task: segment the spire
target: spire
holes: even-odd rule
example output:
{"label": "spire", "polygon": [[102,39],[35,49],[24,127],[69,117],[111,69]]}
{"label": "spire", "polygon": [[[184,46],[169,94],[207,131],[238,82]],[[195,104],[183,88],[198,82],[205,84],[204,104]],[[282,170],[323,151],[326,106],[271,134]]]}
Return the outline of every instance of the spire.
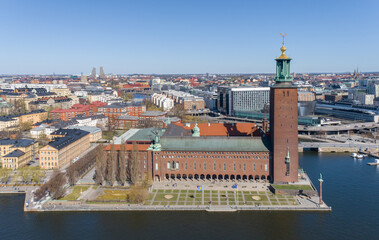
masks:
{"label": "spire", "polygon": [[290,64],[291,58],[287,56],[286,57],[285,51],[287,50],[284,44],[285,42],[284,43],[285,36],[288,34],[281,34],[282,38],[283,36],[282,46],[280,49],[282,53],[279,57],[275,59],[277,63],[276,64],[276,75],[275,79],[276,83],[291,83],[293,79],[291,74],[290,73]]}
{"label": "spire", "polygon": [[280,33],[280,35],[281,35],[283,39],[282,43],[282,47],[280,49],[282,53],[280,57],[277,59],[287,59],[290,58],[286,56],[285,51],[287,50],[284,43],[285,43],[285,36],[288,34],[284,34]]}

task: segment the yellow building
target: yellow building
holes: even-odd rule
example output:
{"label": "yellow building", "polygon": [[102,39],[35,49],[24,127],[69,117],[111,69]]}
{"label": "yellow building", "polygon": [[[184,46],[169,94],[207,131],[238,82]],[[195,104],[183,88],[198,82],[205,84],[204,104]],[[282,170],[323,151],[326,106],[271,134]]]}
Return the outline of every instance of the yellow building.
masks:
{"label": "yellow building", "polygon": [[48,117],[48,112],[42,109],[38,109],[40,110],[36,110],[20,115],[16,115],[16,116],[19,120],[19,124],[27,123],[28,122],[32,124],[33,124],[46,120]]}
{"label": "yellow building", "polygon": [[69,163],[90,147],[90,136],[89,132],[84,131],[77,129],[60,129],[50,135],[54,140],[44,147],[39,150],[40,161],[40,167],[44,169],[60,169]]}
{"label": "yellow building", "polygon": [[51,92],[57,93],[55,94],[58,96],[64,96],[69,97],[71,96],[71,92],[69,88],[55,88],[50,91]]}
{"label": "yellow building", "polygon": [[35,152],[38,148],[38,142],[28,139],[2,139],[0,142],[0,157],[3,167],[6,168],[16,169],[25,166],[29,161],[33,160],[33,156]]}
{"label": "yellow building", "polygon": [[19,127],[19,123],[18,118],[14,118],[5,116],[4,117],[0,117],[0,131],[10,131],[15,130]]}

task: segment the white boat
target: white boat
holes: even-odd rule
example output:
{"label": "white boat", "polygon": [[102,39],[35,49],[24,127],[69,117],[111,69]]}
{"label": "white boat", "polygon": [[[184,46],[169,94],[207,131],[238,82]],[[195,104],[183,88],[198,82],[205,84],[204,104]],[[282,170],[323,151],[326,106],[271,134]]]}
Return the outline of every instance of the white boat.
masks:
{"label": "white boat", "polygon": [[360,154],[359,153],[356,157],[356,158],[361,159],[365,158],[364,157],[364,155]]}
{"label": "white boat", "polygon": [[369,165],[379,165],[379,159],[375,159],[375,162],[371,162],[367,164]]}
{"label": "white boat", "polygon": [[352,153],[351,157],[356,158],[357,157],[357,153]]}

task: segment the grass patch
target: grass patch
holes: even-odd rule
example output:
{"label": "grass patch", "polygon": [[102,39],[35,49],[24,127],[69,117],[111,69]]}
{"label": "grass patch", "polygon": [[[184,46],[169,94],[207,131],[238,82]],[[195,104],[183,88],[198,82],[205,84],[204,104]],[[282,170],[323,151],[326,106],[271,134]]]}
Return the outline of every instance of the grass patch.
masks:
{"label": "grass patch", "polygon": [[275,185],[271,185],[276,189],[280,189],[293,190],[313,190],[311,186],[309,185],[300,185],[284,184],[280,184]]}
{"label": "grass patch", "polygon": [[125,190],[104,190],[103,193],[104,194],[99,196],[95,199],[98,200],[104,200],[108,201],[113,200],[122,200],[120,201],[125,200],[125,202],[129,191]]}
{"label": "grass patch", "polygon": [[72,193],[60,199],[61,200],[67,200],[71,201],[76,200],[80,197],[81,193],[85,191],[90,187],[88,186],[75,186],[71,189],[73,189]]}

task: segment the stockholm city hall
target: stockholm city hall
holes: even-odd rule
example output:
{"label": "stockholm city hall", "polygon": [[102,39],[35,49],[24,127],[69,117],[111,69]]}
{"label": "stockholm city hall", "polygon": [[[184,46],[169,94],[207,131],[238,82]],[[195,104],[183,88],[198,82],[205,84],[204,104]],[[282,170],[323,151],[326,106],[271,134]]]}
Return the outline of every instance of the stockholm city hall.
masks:
{"label": "stockholm city hall", "polygon": [[[276,70],[275,85],[270,88],[270,125],[267,119],[263,121],[262,127],[258,127],[255,123],[167,123],[167,128],[148,141],[136,141],[139,146],[141,157],[140,163],[142,176],[147,175],[156,181],[169,180],[216,180],[267,181],[277,183],[298,182],[298,125],[297,102],[297,88],[292,85],[292,77],[290,73],[290,64],[291,58],[287,57],[285,53],[286,49],[283,42],[281,49],[282,53],[276,60]],[[147,130],[139,130],[142,132]]]}

